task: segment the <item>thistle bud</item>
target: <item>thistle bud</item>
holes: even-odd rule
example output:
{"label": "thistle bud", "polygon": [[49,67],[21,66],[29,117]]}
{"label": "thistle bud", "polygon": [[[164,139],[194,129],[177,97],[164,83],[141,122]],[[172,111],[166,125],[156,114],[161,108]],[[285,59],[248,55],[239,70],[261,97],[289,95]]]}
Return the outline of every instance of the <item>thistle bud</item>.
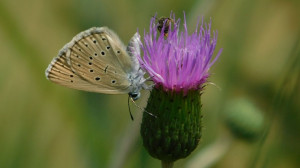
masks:
{"label": "thistle bud", "polygon": [[252,102],[247,99],[243,98],[239,99],[237,99],[229,101],[227,104],[224,111],[224,115],[225,121],[227,125],[236,137],[242,138],[250,141],[255,139],[261,134],[264,127],[264,118],[262,113]]}

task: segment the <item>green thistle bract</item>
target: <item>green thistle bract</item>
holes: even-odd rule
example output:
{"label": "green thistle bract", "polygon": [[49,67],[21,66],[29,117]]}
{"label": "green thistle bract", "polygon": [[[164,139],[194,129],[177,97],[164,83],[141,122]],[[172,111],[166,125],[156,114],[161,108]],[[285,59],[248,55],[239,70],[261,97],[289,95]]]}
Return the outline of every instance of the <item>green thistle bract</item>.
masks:
{"label": "green thistle bract", "polygon": [[162,89],[154,88],[151,93],[146,110],[151,112],[158,117],[156,118],[149,115],[144,115],[141,128],[141,134],[143,138],[143,143],[150,155],[161,160],[168,161],[173,161],[188,156],[197,146],[201,136],[201,120],[200,116],[201,112],[200,92],[188,92],[185,96],[183,92],[164,92]]}

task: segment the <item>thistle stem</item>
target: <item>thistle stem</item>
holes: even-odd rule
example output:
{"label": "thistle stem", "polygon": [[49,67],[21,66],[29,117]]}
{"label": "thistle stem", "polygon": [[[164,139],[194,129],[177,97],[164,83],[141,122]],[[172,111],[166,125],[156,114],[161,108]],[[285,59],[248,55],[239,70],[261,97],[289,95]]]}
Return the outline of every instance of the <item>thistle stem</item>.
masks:
{"label": "thistle stem", "polygon": [[162,159],[161,164],[162,162],[162,168],[173,168],[174,162],[170,161],[163,161]]}

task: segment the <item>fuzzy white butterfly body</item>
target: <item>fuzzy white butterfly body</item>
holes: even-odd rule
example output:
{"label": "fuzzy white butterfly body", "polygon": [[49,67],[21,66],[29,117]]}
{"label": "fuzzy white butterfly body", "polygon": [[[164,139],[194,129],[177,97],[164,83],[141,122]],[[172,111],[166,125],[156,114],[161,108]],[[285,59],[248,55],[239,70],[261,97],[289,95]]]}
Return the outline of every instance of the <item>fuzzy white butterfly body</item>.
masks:
{"label": "fuzzy white butterfly body", "polygon": [[116,34],[112,31],[105,27],[98,28],[94,27],[82,32],[77,35],[59,51],[58,57],[54,58],[46,70],[46,78],[56,83],[70,88],[87,91],[109,94],[123,94],[127,93],[135,100],[139,98],[141,89],[145,89],[148,87],[145,83],[144,73],[140,68],[140,66],[136,56],[140,51],[139,44],[139,35],[136,33],[131,39],[126,50],[126,48]]}

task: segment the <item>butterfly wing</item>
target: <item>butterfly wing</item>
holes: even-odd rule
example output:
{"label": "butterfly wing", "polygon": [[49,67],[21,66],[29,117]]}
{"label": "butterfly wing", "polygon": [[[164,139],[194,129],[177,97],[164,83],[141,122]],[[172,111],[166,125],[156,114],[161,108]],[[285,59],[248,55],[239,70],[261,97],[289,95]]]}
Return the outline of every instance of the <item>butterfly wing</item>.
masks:
{"label": "butterfly wing", "polygon": [[128,45],[126,49],[127,52],[130,57],[131,61],[131,68],[133,72],[135,72],[139,71],[140,67],[139,60],[138,62],[138,58],[140,55],[140,45],[142,44],[140,40],[140,36],[139,33],[135,33],[133,37],[130,40]]}
{"label": "butterfly wing", "polygon": [[58,57],[53,60],[46,71],[47,78],[52,81],[61,85],[76,89],[109,94],[118,94],[127,93],[131,90],[129,88],[131,84],[128,78],[128,74],[131,70],[132,63],[130,57],[125,51],[125,47],[115,34],[107,28],[92,28],[80,33],[74,37],[72,41],[65,45],[63,49],[59,53]]}

